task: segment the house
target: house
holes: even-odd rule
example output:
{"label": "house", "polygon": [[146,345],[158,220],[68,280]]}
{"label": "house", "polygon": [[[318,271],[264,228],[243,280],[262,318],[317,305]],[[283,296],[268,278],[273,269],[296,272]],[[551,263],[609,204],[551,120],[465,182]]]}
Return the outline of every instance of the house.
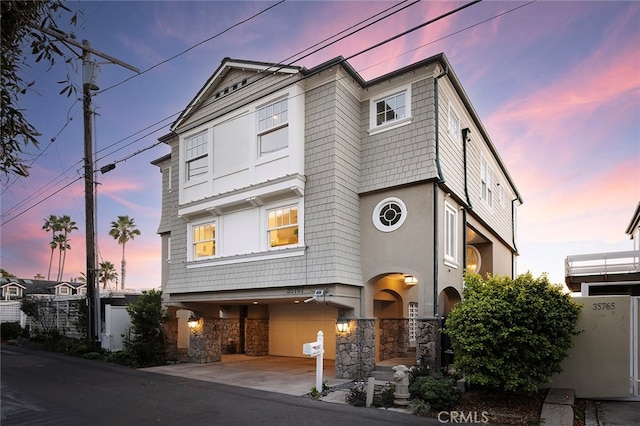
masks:
{"label": "house", "polygon": [[594,399],[604,398],[640,401],[640,203],[638,203],[625,232],[632,241],[632,250],[617,252],[598,253],[567,256],[565,260],[565,282],[574,295],[574,300],[583,306],[576,328],[581,331],[573,340],[573,345],[562,365],[562,372],[553,377],[552,386],[575,389],[576,397]]}
{"label": "house", "polygon": [[3,278],[0,278],[0,287],[2,291],[2,300],[14,300],[29,296],[41,296],[45,295],[58,296],[86,295],[86,283],[73,281],[69,282],[65,281],[55,281],[39,279]]}
{"label": "house", "polygon": [[162,213],[158,231],[162,241],[162,287],[168,312],[173,318],[166,327],[176,353],[183,351],[190,362],[216,362],[226,353],[303,357],[302,344],[315,340],[318,329],[324,332],[325,358],[334,361],[337,378],[367,377],[379,361],[407,356],[436,365],[441,363],[440,322],[461,298],[464,267],[479,273],[514,276],[516,267],[516,208],[523,200],[446,56],[441,53],[366,82],[342,56],[310,68],[225,58],[160,141],[171,147],[171,153],[152,162],[162,171]]}

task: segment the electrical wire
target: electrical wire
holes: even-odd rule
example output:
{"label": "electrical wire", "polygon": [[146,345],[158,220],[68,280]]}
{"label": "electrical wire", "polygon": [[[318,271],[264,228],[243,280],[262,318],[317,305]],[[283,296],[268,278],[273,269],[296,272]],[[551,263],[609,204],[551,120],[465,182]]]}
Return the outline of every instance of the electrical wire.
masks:
{"label": "electrical wire", "polygon": [[[482,0],[475,0],[440,16],[410,29],[398,35],[394,36],[349,56],[345,61],[370,51],[375,48],[390,42],[404,35],[406,35],[429,24],[437,21],[469,7],[481,1]],[[438,39],[422,45],[409,51],[404,53],[405,54],[443,39],[447,38],[491,20],[507,14],[513,11],[521,8],[537,1],[534,0],[518,6],[487,19],[454,32]],[[112,163],[113,164],[119,163],[127,160],[141,153],[160,145],[161,142],[157,142],[147,147],[146,147]],[[119,141],[126,140],[141,132],[165,121],[183,112],[179,111],[169,116],[164,118],[149,126]],[[38,202],[24,211],[2,223],[3,224],[9,222],[42,202]],[[131,142],[128,146],[160,130],[156,129]],[[311,76],[303,76],[292,85],[302,80]],[[102,159],[120,150],[120,149],[105,155]],[[101,150],[102,151],[113,146],[119,142],[117,142]],[[326,46],[312,52],[315,53],[323,48],[328,47]],[[65,188],[62,188],[54,193],[55,194]],[[302,53],[310,49],[308,48],[302,51]],[[207,106],[211,104],[205,104],[202,106]],[[334,38],[335,35],[329,38]],[[49,195],[46,199],[50,198]]]}

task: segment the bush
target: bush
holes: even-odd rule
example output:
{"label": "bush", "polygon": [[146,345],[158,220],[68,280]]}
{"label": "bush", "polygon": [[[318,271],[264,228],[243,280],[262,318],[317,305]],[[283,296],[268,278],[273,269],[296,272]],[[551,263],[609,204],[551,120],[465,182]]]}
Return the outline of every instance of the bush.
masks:
{"label": "bush", "polygon": [[0,335],[3,340],[9,340],[16,339],[21,336],[22,332],[22,328],[18,322],[4,322],[0,324]]}
{"label": "bush", "polygon": [[125,339],[124,345],[126,350],[130,353],[134,366],[139,367],[145,367],[165,364],[165,354],[163,324],[162,291],[150,290],[144,291],[135,304],[131,304],[127,306],[127,310],[131,318],[131,327],[132,337]]}
{"label": "bush", "polygon": [[560,366],[572,344],[572,338],[581,307],[570,299],[569,295],[563,294],[560,287],[551,285],[544,274],[536,280],[528,273],[519,276],[514,280],[507,277],[489,277],[485,282],[478,274],[466,274],[465,279],[464,301],[455,306],[447,318],[445,332],[450,336],[455,356],[454,367],[463,373],[468,382],[507,391],[535,391],[541,383],[548,382],[553,374],[562,371]]}
{"label": "bush", "polygon": [[[394,395],[396,387],[394,383],[388,383],[382,388],[377,388],[374,390],[372,406],[388,408],[394,406]],[[367,387],[367,383],[359,383],[350,389],[350,390],[346,397],[346,402],[357,407],[366,407]]]}
{"label": "bush", "polygon": [[98,352],[89,352],[82,355],[83,358],[91,360],[99,360],[103,358],[102,354]]}
{"label": "bush", "polygon": [[456,388],[454,379],[440,375],[426,375],[424,376],[418,376],[409,386],[409,391],[412,399],[419,399],[427,403],[431,409],[438,411],[448,410],[459,401],[462,393]]}
{"label": "bush", "polygon": [[105,358],[107,362],[125,366],[130,366],[134,365],[131,354],[126,351],[115,351],[107,354]]}

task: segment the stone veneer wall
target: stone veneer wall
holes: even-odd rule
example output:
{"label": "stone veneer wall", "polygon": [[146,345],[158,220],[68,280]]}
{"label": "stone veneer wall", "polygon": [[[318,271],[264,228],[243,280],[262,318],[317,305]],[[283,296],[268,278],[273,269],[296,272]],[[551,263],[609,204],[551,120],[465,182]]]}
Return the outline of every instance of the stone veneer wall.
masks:
{"label": "stone veneer wall", "polygon": [[269,319],[255,319],[247,318],[245,325],[245,354],[248,356],[267,356],[269,353]]}
{"label": "stone veneer wall", "polygon": [[436,344],[439,338],[439,331],[440,327],[438,318],[418,318],[416,324],[416,355],[418,360],[424,359],[427,365],[434,371],[438,371],[437,356],[438,345]]}
{"label": "stone veneer wall", "polygon": [[241,353],[243,348],[239,348],[240,342],[240,319],[236,318],[223,318],[222,321],[222,354],[230,354]]}
{"label": "stone veneer wall", "polygon": [[190,336],[188,352],[188,356],[189,362],[200,363],[208,363],[221,361],[221,349],[222,321],[218,318],[203,318],[201,326],[190,330]]}
{"label": "stone veneer wall", "polygon": [[164,320],[164,332],[165,354],[167,360],[172,361],[176,361],[179,359],[178,346],[178,318],[174,316],[169,317]]}
{"label": "stone veneer wall", "polygon": [[345,332],[336,332],[336,347],[335,370],[335,377],[345,379],[365,379],[375,368],[375,319],[355,319],[349,321],[349,330]]}
{"label": "stone veneer wall", "polygon": [[397,319],[379,319],[380,335],[380,342],[379,346],[380,350],[380,361],[398,357],[403,357],[407,354],[409,347],[408,319],[402,318]]}

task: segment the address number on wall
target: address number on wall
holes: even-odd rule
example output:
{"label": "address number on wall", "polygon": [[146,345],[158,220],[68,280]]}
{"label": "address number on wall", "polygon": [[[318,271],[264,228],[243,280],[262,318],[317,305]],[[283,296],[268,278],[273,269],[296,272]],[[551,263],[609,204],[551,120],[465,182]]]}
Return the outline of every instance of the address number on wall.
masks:
{"label": "address number on wall", "polygon": [[612,303],[593,303],[592,306],[592,310],[615,310],[615,302],[610,302]]}
{"label": "address number on wall", "polygon": [[303,288],[301,287],[288,287],[286,290],[286,294],[303,294]]}

